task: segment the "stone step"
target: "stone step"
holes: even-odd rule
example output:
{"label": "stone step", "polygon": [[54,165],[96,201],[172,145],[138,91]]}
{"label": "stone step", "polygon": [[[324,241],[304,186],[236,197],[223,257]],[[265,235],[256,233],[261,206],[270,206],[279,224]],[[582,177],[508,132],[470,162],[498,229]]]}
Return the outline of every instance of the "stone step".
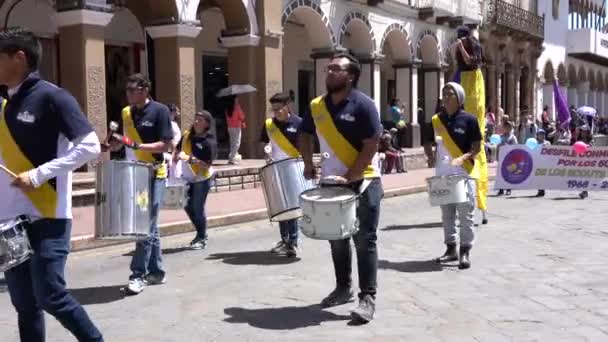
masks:
{"label": "stone step", "polygon": [[[259,171],[266,163],[262,160],[243,160],[241,164],[237,165],[228,165],[220,161],[218,165],[213,167],[216,171],[216,179],[215,184],[210,191],[214,192],[235,191],[262,187],[259,176]],[[72,206],[79,207],[93,205],[95,201],[95,172],[88,173],[76,173],[73,180],[73,187]],[[422,149],[405,149],[406,163],[408,170],[422,169],[427,167],[426,160]],[[316,155],[313,162],[317,163],[320,161],[320,156]]]}

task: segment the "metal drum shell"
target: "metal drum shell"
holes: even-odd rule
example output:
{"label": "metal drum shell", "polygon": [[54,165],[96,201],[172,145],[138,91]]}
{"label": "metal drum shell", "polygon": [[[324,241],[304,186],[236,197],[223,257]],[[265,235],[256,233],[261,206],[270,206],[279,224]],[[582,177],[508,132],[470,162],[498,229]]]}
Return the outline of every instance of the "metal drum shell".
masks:
{"label": "metal drum shell", "polygon": [[426,179],[428,186],[429,200],[432,207],[450,204],[456,204],[463,203],[468,201],[467,192],[467,182],[470,178],[466,175],[449,175],[445,176],[435,176]]}
{"label": "metal drum shell", "polygon": [[187,205],[189,198],[188,193],[190,185],[186,183],[182,184],[168,184],[165,190],[163,198],[161,202],[161,209],[166,209],[173,210],[184,209]]}
{"label": "metal drum shell", "polygon": [[259,172],[269,217],[271,221],[276,222],[300,218],[302,215],[300,207],[299,197],[301,193],[314,187],[313,181],[305,179],[303,174],[304,168],[304,163],[302,158],[290,158],[266,164]]}
{"label": "metal drum shell", "polygon": [[26,225],[29,224],[29,220],[25,218],[19,217],[18,218],[6,220],[0,222],[0,272],[5,272],[19,265],[28,260],[33,253],[26,230]]}
{"label": "metal drum shell", "polygon": [[[321,187],[304,191],[300,196],[301,205],[303,217],[300,223],[300,227],[303,234],[311,239],[324,240],[339,240],[349,238],[358,232],[359,228],[359,223],[357,215],[358,196],[355,192],[347,188],[341,187]],[[329,200],[327,197],[320,200],[314,198],[313,194],[318,192],[339,193],[340,197],[347,197],[343,199]]]}
{"label": "metal drum shell", "polygon": [[120,240],[129,240],[144,239],[149,236],[152,204],[151,199],[151,185],[155,172],[152,165],[143,162],[110,160],[97,165],[96,180],[95,225],[95,237],[99,239]]}

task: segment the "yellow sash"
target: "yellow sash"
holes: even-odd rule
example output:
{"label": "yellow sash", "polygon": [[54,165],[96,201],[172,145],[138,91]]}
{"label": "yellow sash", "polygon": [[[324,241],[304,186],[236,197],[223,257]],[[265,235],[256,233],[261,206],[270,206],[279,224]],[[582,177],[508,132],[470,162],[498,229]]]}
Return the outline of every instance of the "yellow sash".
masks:
{"label": "yellow sash", "polygon": [[[348,168],[352,168],[357,160],[359,153],[350,143],[338,130],[334,123],[330,113],[328,112],[323,95],[311,101],[311,110],[313,119],[316,127],[320,134],[325,140],[337,158],[342,164]],[[364,170],[363,177],[366,178],[379,177],[371,164]]]}
{"label": "yellow sash", "polygon": [[284,153],[288,155],[288,157],[293,158],[300,156],[300,153],[274,123],[273,119],[266,119],[265,126],[270,139],[276,143]]}
{"label": "yellow sash", "polygon": [[[183,133],[182,142],[182,151],[188,155],[192,157],[192,145],[190,139],[190,133],[188,130]],[[195,175],[199,175],[207,179],[211,176],[209,168],[204,168],[198,164],[191,164],[192,171]]]}
{"label": "yellow sash", "polygon": [[[122,111],[122,115],[124,130],[124,134],[138,144],[143,144],[142,140],[135,126],[131,113],[130,106],[126,106]],[[149,163],[158,163],[152,153],[144,151],[138,150],[133,150],[134,153],[138,161]],[[167,177],[167,170],[166,163],[162,159],[162,164],[157,167],[156,173],[156,177],[162,179]]]}
{"label": "yellow sash", "polygon": [[[453,140],[449,133],[447,129],[443,124],[438,114],[435,114],[432,118],[432,123],[435,133],[442,138],[442,142],[448,152],[453,159],[457,158],[463,155],[464,153]],[[479,173],[477,163],[474,164],[471,160],[467,160],[463,162],[463,167],[469,175],[473,178],[479,178]]]}
{"label": "yellow sash", "polygon": [[[33,169],[34,167],[30,160],[25,156],[15,141],[6,123],[5,116],[5,108],[7,101],[3,99],[2,104],[2,109],[0,112],[0,152],[5,163],[5,166],[17,174],[28,171]],[[57,206],[57,192],[48,182],[35,189],[24,193],[44,218],[55,218]],[[14,213],[17,215],[21,213]]]}

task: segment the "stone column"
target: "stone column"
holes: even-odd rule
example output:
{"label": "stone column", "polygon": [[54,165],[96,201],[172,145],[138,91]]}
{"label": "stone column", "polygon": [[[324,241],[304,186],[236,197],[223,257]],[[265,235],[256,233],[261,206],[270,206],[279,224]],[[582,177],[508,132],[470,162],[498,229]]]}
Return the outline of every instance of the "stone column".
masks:
{"label": "stone column", "polygon": [[496,95],[497,91],[496,86],[497,85],[496,78],[496,66],[493,64],[488,64],[486,73],[487,81],[487,85],[486,89],[488,101],[487,105],[492,105],[494,113],[497,114],[499,109],[496,107]]}
{"label": "stone column", "polygon": [[513,70],[514,84],[514,94],[513,101],[514,113],[516,117],[519,117],[520,113],[521,104],[520,103],[520,90],[521,84],[520,80],[521,74],[519,67],[518,67]]}
{"label": "stone column", "polygon": [[430,124],[433,115],[436,109],[437,101],[440,97],[440,80],[441,82],[440,75],[441,70],[439,66],[433,65],[424,65],[422,68],[423,72],[424,82],[425,87],[424,92],[424,99],[425,103],[423,104],[424,116],[425,119],[424,122],[418,122],[421,126]]}
{"label": "stone column", "polygon": [[62,54],[59,60],[60,64],[61,86],[70,92],[75,97],[94,128],[100,139],[105,139],[108,125],[107,118],[106,99],[105,42],[104,33],[105,27],[112,19],[113,14],[83,9],[72,10],[59,12],[56,18],[59,28],[59,50],[67,52]]}
{"label": "stone column", "polygon": [[568,105],[570,106],[575,105],[573,106],[578,107],[578,92],[576,87],[571,85],[568,89],[567,93]]}
{"label": "stone column", "polygon": [[505,68],[506,79],[507,83],[507,90],[506,88],[507,93],[506,100],[507,98],[506,108],[504,108],[506,114],[508,114],[512,121],[517,119],[514,100],[515,94],[515,81],[513,69],[511,65],[507,65]]}
{"label": "stone column", "polygon": [[379,112],[380,112],[381,94],[381,81],[380,64],[383,60],[382,56],[372,55],[366,56],[358,56],[359,61],[361,64],[361,74],[359,79],[358,88],[373,99]]}
{"label": "stone column", "polygon": [[[495,108],[495,112],[498,116],[500,112],[500,108],[502,108],[504,112],[505,110],[503,102],[502,104],[503,84],[503,73],[504,71],[502,67],[499,69],[497,69],[497,84],[496,91]],[[500,118],[498,122],[502,122],[502,118]]]}
{"label": "stone column", "polygon": [[396,76],[397,96],[404,101],[409,121],[407,126],[405,147],[420,147],[420,125],[418,121],[418,70],[420,66],[419,60],[412,63],[403,63],[394,65]]}
{"label": "stone column", "polygon": [[580,82],[578,86],[578,94],[579,106],[588,105],[589,105],[588,99],[588,95],[590,90],[590,84],[587,80],[586,82]]}
{"label": "stone column", "polygon": [[154,40],[155,68],[155,84],[153,84],[158,101],[165,103],[176,103],[181,110],[181,127],[188,127],[194,122],[194,114],[196,110],[195,86],[195,39],[201,31],[200,27],[181,24],[170,24],[172,25],[150,26],[145,29]]}

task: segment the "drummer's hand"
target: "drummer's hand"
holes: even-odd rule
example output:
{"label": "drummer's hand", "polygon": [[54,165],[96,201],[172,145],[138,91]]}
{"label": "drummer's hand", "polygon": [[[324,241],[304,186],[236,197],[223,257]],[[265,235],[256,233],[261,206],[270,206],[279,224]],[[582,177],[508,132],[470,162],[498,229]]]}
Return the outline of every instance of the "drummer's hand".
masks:
{"label": "drummer's hand", "polygon": [[20,189],[23,191],[31,191],[35,189],[30,177],[29,172],[27,171],[19,174],[17,178],[11,183],[11,185]]}
{"label": "drummer's hand", "polygon": [[304,174],[305,179],[309,180],[312,179],[316,178],[316,168],[315,170],[314,166],[305,166],[303,174]]}
{"label": "drummer's hand", "polygon": [[464,163],[464,158],[460,157],[452,160],[451,165],[454,166],[462,166]]}
{"label": "drummer's hand", "polygon": [[117,139],[112,139],[111,141],[110,139],[109,146],[111,151],[116,151],[120,150],[123,146],[123,143],[120,141],[115,140]]}
{"label": "drummer's hand", "polygon": [[177,158],[184,161],[188,161],[190,160],[190,156],[183,152],[180,152],[177,156]]}

